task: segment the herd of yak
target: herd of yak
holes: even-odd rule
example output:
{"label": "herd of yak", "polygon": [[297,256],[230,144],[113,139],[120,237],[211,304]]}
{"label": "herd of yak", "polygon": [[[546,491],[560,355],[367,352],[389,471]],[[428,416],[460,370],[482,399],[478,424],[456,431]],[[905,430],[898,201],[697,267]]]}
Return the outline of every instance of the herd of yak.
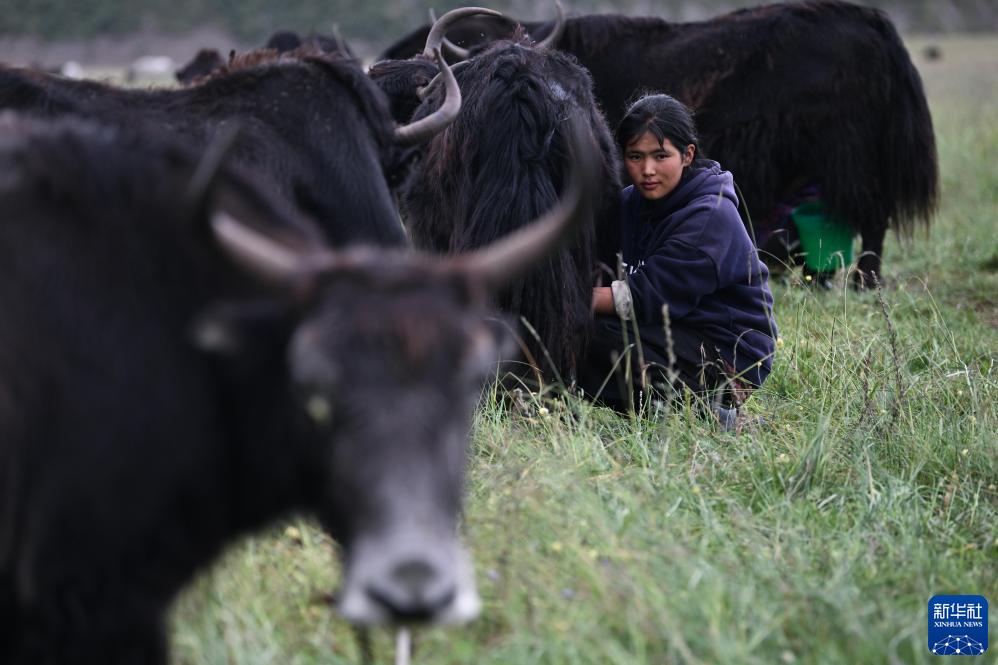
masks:
{"label": "herd of yak", "polygon": [[816,0],[740,11],[695,24],[595,14],[521,26],[484,8],[458,9],[401,40],[365,72],[340,40],[309,38],[224,59],[204,52],[184,73],[193,77],[179,88],[137,90],[0,65],[0,479],[0,663],[166,663],[165,611],[180,588],[235,538],[293,512],[314,515],[343,548],[339,612],[354,624],[466,621],[480,609],[471,564],[456,535],[471,416],[497,362],[518,347],[543,374],[570,381],[585,334],[601,245],[614,233],[621,169],[609,129],[642,91],[667,91],[695,109],[704,151],[735,174],[749,228],[802,185],[819,184],[826,203],[863,239],[857,280],[878,274],[886,229],[905,232],[931,216],[938,190],[934,138],[920,79],[893,26],[881,12],[835,0]]}

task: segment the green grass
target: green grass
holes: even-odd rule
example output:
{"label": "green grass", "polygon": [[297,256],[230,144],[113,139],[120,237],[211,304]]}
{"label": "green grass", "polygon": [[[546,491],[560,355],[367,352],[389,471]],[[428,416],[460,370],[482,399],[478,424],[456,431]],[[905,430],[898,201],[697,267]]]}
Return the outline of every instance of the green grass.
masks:
{"label": "green grass", "polygon": [[[925,632],[927,600],[936,593],[984,593],[998,607],[998,171],[998,39],[942,39],[943,61],[918,61],[919,40],[911,42],[932,103],[943,179],[941,210],[932,230],[905,244],[890,239],[885,254],[886,285],[881,295],[840,289],[819,294],[789,280],[774,283],[782,342],[773,374],[747,407],[767,424],[740,435],[721,433],[686,411],[635,421],[569,399],[532,403],[515,414],[491,398],[476,415],[465,532],[475,556],[485,611],[470,627],[419,632],[413,663],[594,663],[929,663]],[[173,655],[175,663],[361,663],[355,636],[320,601],[336,584],[335,546],[308,522],[294,522],[240,545],[184,594],[174,614]],[[392,662],[391,635],[374,635],[377,662]],[[968,662],[998,662],[994,645],[988,655]],[[998,641],[998,622],[991,620],[992,641]]]}

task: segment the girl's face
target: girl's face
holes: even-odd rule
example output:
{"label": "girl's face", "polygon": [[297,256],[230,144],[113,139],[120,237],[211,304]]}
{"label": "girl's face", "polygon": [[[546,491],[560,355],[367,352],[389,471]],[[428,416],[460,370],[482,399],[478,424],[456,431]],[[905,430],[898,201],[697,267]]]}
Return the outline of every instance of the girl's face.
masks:
{"label": "girl's face", "polygon": [[695,148],[692,144],[686,146],[681,152],[666,137],[661,144],[652,132],[647,131],[626,145],[624,159],[629,177],[642,196],[649,200],[658,200],[669,194],[680,181],[683,168],[691,164],[694,156]]}

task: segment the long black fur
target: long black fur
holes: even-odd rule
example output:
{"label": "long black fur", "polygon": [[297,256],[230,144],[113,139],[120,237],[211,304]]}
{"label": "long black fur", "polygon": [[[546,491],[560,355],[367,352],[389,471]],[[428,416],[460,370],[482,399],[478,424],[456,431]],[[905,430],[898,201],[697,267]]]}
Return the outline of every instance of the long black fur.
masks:
{"label": "long black fur", "polygon": [[[515,281],[499,298],[502,309],[526,319],[538,332],[540,343],[524,332],[531,353],[546,373],[553,370],[567,381],[572,377],[577,354],[584,348],[586,324],[589,320],[595,263],[594,250],[597,225],[616,213],[619,187],[619,163],[604,119],[592,95],[591,77],[570,55],[536,50],[524,41],[499,42],[456,73],[465,100],[456,122],[429,143],[402,199],[403,215],[415,246],[443,252],[457,252],[485,245],[547,212],[557,200],[567,173],[566,117],[577,112],[587,121],[603,155],[604,189],[594,195],[595,218],[565,247],[523,279]],[[439,90],[413,115],[416,119],[432,111],[439,103]],[[553,361],[553,367],[545,359],[545,352]]]}

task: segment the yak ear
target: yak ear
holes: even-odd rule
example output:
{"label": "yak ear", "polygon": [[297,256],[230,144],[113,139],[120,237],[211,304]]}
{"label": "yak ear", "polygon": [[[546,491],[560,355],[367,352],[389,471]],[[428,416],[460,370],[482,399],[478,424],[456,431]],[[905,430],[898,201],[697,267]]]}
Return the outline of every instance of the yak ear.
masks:
{"label": "yak ear", "polygon": [[240,132],[240,126],[236,121],[220,127],[203,154],[188,185],[184,198],[184,208],[187,214],[187,219],[195,220],[204,219],[213,206],[215,193],[223,167],[235,146]]}

